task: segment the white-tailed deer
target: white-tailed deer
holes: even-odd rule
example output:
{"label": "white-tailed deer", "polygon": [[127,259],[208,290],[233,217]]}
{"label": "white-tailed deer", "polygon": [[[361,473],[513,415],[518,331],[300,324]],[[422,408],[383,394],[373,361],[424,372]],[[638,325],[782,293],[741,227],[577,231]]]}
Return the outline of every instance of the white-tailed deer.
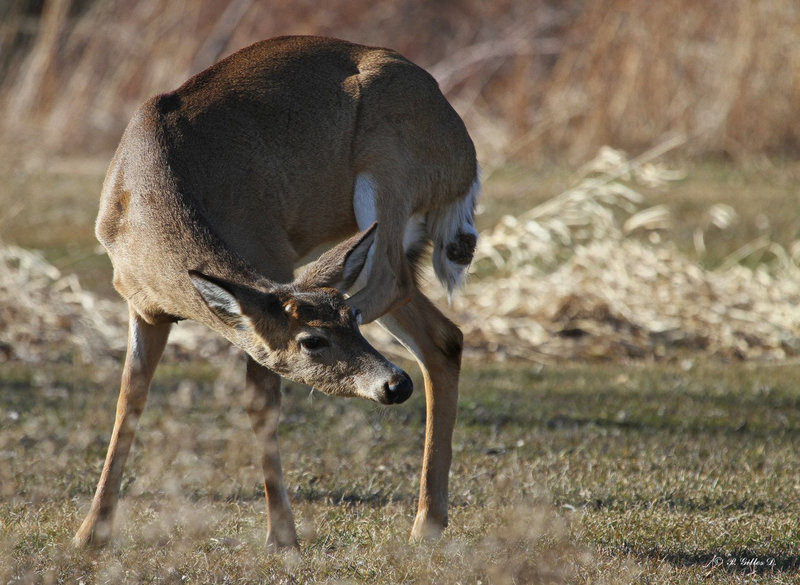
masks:
{"label": "white-tailed deer", "polygon": [[[479,185],[474,147],[463,123],[426,72],[393,51],[317,37],[285,37],[255,43],[196,75],[175,91],[151,99],[140,107],[125,131],[105,179],[95,233],[113,262],[115,287],[129,303],[130,321],[128,347],[111,441],[91,509],[73,540],[77,545],[102,544],[109,540],[124,466],[154,373],[173,322],[190,318],[211,327],[247,353],[246,396],[253,429],[261,443],[267,505],[267,543],[277,546],[297,546],[296,532],[282,474],[277,442],[281,376],[314,386],[327,394],[364,397],[384,404],[404,402],[413,391],[410,378],[371,347],[359,334],[358,323],[377,320],[403,343],[420,362],[426,389],[427,419],[418,509],[411,537],[436,537],[446,526],[451,443],[456,416],[462,333],[417,289],[414,267],[430,241],[436,275],[450,291],[461,283],[477,242],[472,216]],[[351,237],[328,251],[293,281],[294,265],[317,246]],[[346,301],[342,292],[355,290]]]}

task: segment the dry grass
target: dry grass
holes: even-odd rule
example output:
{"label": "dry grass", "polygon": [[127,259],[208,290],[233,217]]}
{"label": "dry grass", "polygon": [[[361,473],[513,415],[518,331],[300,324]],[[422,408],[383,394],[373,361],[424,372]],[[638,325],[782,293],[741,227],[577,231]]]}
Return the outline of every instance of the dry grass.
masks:
{"label": "dry grass", "polygon": [[325,3],[251,0],[169,2],[165,0],[13,0],[0,7],[0,100],[5,116],[0,129],[6,142],[48,152],[104,152],[114,146],[133,109],[147,97],[171,89],[220,57],[259,39],[282,34],[325,34],[371,44],[390,45],[431,70],[467,121],[488,167],[512,158],[529,162],[568,157],[573,163],[583,162],[605,143],[635,152],[677,131],[690,137],[684,152],[725,154],[745,158],[764,153],[796,153],[799,137],[794,118],[800,102],[800,90],[793,75],[800,61],[797,39],[800,17],[792,0],[705,2],[686,0],[656,3],[619,0],[554,2],[459,0],[436,6],[421,0],[333,0]]}
{"label": "dry grass", "polygon": [[125,340],[125,331],[120,329],[118,321],[113,315],[115,304],[99,300],[94,295],[83,290],[76,276],[72,274],[65,276],[38,253],[14,246],[1,246],[0,252],[0,329],[3,333],[0,342],[0,349],[5,361],[19,361],[31,363],[74,361],[73,356],[87,363],[97,360],[115,350],[120,351],[119,340]]}
{"label": "dry grass", "polygon": [[[655,160],[628,161],[620,152],[608,151],[573,180],[576,186],[508,219],[489,208],[476,270],[456,307],[471,347],[464,376],[452,483],[452,525],[439,545],[408,546],[422,442],[424,407],[420,393],[401,409],[380,409],[364,403],[332,400],[295,387],[286,398],[281,436],[283,459],[303,546],[300,556],[270,554],[264,550],[263,497],[255,447],[243,409],[237,407],[242,364],[220,340],[182,324],[159,371],[126,476],[115,542],[101,553],[74,552],[67,544],[86,510],[99,473],[112,420],[125,314],[120,302],[85,291],[70,270],[96,275],[93,248],[80,247],[90,258],[54,266],[39,254],[6,244],[0,264],[3,353],[0,378],[0,581],[10,583],[216,582],[335,583],[688,583],[792,583],[797,578],[796,469],[798,368],[791,365],[759,366],[710,363],[685,339],[652,326],[670,317],[679,332],[717,332],[740,323],[745,336],[724,347],[709,333],[706,354],[732,355],[720,349],[747,341],[737,357],[776,357],[794,347],[767,345],[778,326],[769,314],[753,326],[743,316],[793,287],[786,264],[762,256],[750,268],[718,261],[713,271],[672,243],[681,200],[663,209],[666,194],[688,186]],[[643,355],[679,357],[659,365],[532,367],[530,360],[492,367],[485,358],[531,358],[548,363],[553,356],[634,356],[632,339]],[[710,247],[721,234],[747,235],[743,218],[725,228],[699,224]],[[654,310],[654,290],[673,293],[667,316]],[[702,316],[717,303],[736,310],[719,323]],[[500,177],[488,179],[486,205],[501,204],[492,198]],[[541,297],[536,320],[522,311]],[[20,209],[13,225],[26,225],[29,210]],[[549,331],[542,344],[525,327]],[[705,211],[720,203],[712,196],[701,201]],[[774,224],[781,207],[764,210]],[[753,276],[770,279],[767,288]]]}
{"label": "dry grass", "polygon": [[[413,476],[421,446],[421,399],[408,411],[387,411],[363,404],[317,398],[313,403],[298,389],[290,391],[282,434],[284,458],[303,545],[302,554],[271,554],[264,549],[263,492],[259,485],[256,450],[243,409],[236,408],[237,385],[211,380],[185,368],[158,375],[125,482],[116,540],[109,550],[98,553],[70,550],[68,540],[80,518],[101,460],[113,398],[101,389],[114,381],[107,374],[96,380],[51,368],[32,379],[3,374],[4,386],[29,385],[27,394],[4,393],[0,408],[5,430],[0,435],[0,476],[3,480],[2,525],[0,577],[4,583],[113,582],[160,582],[391,583],[475,581],[508,582],[513,578],[546,583],[568,583],[580,572],[594,575],[593,552],[571,535],[571,522],[537,494],[532,479],[524,479],[526,497],[497,499],[491,509],[462,501],[489,495],[464,485],[457,527],[441,546],[410,546],[406,543],[413,503]],[[177,380],[190,385],[174,393]]]}
{"label": "dry grass", "polygon": [[[684,174],[660,165],[658,156],[678,144],[676,139],[629,161],[622,152],[606,148],[573,178],[575,186],[519,214],[499,216],[494,226],[482,229],[471,281],[451,309],[466,331],[469,355],[492,360],[521,359],[539,361],[568,358],[614,359],[625,358],[673,358],[695,349],[719,357],[743,359],[781,359],[798,355],[800,323],[800,240],[777,243],[767,232],[725,254],[712,269],[703,260],[707,244],[740,227],[739,215],[733,206],[707,200],[703,213],[708,219],[692,231],[693,256],[674,242],[674,206],[662,202],[651,206],[641,189],[668,189]],[[73,274],[63,274],[35,253],[8,245],[0,249],[0,298],[4,299],[0,320],[4,327],[3,350],[7,361],[95,361],[105,356],[117,357],[124,348],[125,313],[118,302],[107,301],[83,289]],[[178,355],[228,353],[226,345],[200,328],[189,326],[176,331],[172,352]],[[370,336],[388,352],[398,350],[384,334],[370,330]],[[445,304],[441,291],[433,286],[430,292]]]}
{"label": "dry grass", "polygon": [[[74,259],[57,269],[39,254],[10,245],[3,246],[0,267],[0,339],[0,559],[0,582],[13,583],[215,582],[220,583],[689,583],[796,583],[798,558],[796,478],[800,369],[777,358],[795,351],[787,325],[794,317],[791,239],[747,267],[718,261],[713,270],[672,243],[680,200],[664,210],[664,194],[679,189],[674,172],[643,156],[631,162],[618,151],[607,150],[573,179],[576,186],[508,219],[490,208],[475,272],[456,308],[470,344],[455,442],[451,526],[444,541],[434,545],[407,545],[423,438],[424,406],[420,393],[402,408],[382,409],[359,402],[336,401],[293,386],[286,397],[281,435],[283,458],[303,548],[300,555],[274,555],[264,550],[263,499],[255,447],[243,409],[237,407],[242,371],[240,358],[219,340],[182,322],[159,371],[125,480],[116,541],[100,553],[72,551],[67,544],[88,505],[101,465],[112,420],[125,313],[121,303],[85,291],[70,270]],[[732,214],[712,196],[701,203],[718,224],[698,225],[709,244],[726,232],[740,233],[744,220],[727,224]],[[659,365],[614,360],[608,365],[531,365],[565,357],[626,358],[633,355],[672,358]],[[708,356],[748,358],[739,365],[708,360]],[[494,178],[489,177],[485,205],[493,205]],[[652,299],[660,294],[670,295],[660,311]],[[772,222],[781,216],[780,208],[765,210]],[[490,360],[511,358],[512,363],[493,367]],[[767,356],[777,365],[754,365]],[[81,269],[96,272],[93,260]],[[783,311],[782,323],[769,311]]]}
{"label": "dry grass", "polygon": [[[666,3],[613,1],[588,3],[569,31],[567,40],[543,92],[541,117],[546,130],[541,145],[585,157],[588,145],[613,144],[640,151],[666,134],[678,132],[691,137],[686,149],[693,152],[724,152],[734,156],[767,150],[778,151],[797,142],[796,126],[780,122],[800,99],[797,86],[783,74],[783,61],[796,64],[800,54],[792,48],[800,23],[795,6],[788,2],[697,2]],[[552,124],[553,118],[564,122]]]}
{"label": "dry grass", "polygon": [[[408,545],[423,432],[424,400],[419,394],[402,408],[382,409],[363,402],[309,397],[305,389],[293,387],[285,398],[281,443],[290,494],[300,527],[301,554],[271,554],[264,549],[264,507],[256,447],[244,412],[237,401],[240,380],[220,379],[216,368],[166,364],[158,374],[126,474],[114,543],[106,551],[73,551],[68,543],[88,505],[102,461],[113,409],[116,372],[91,368],[3,369],[1,373],[0,492],[0,579],[5,583],[422,583],[689,583],[792,583],[798,575],[795,468],[800,464],[795,446],[800,423],[795,389],[800,376],[797,366],[757,368],[700,363],[689,369],[671,366],[626,369],[604,366],[466,368],[453,471],[451,525],[444,540],[434,545]],[[756,560],[765,566],[716,566],[714,558]]]}
{"label": "dry grass", "polygon": [[780,359],[797,355],[800,350],[800,240],[791,239],[781,245],[764,232],[708,266],[705,241],[723,240],[727,231],[737,231],[739,218],[734,206],[707,200],[701,214],[709,219],[692,231],[693,253],[682,249],[670,236],[675,235],[675,202],[651,205],[638,189],[660,187],[669,194],[672,183],[684,177],[684,173],[664,168],[654,157],[676,144],[673,140],[630,162],[622,152],[606,148],[576,176],[575,186],[527,210],[500,217],[494,226],[482,230],[471,280],[453,309],[466,331],[470,351],[481,359],[519,359],[542,361],[563,359],[676,358],[685,350],[702,351],[719,357],[741,359]]}

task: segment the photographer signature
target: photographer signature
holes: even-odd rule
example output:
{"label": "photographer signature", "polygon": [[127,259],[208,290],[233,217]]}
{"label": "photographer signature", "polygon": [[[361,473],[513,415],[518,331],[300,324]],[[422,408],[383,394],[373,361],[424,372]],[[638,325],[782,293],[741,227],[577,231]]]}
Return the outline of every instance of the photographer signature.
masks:
{"label": "photographer signature", "polygon": [[734,556],[730,557],[723,557],[715,555],[707,566],[714,568],[722,567],[735,568],[747,568],[755,570],[757,569],[772,568],[776,566],[776,559],[771,557],[764,558],[738,557]]}

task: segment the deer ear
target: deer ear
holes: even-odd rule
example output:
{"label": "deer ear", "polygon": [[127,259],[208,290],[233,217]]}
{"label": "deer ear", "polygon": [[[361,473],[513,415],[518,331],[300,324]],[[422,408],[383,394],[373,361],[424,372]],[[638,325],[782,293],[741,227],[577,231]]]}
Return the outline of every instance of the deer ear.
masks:
{"label": "deer ear", "polygon": [[335,288],[343,292],[347,291],[355,282],[370,257],[369,253],[374,242],[377,223],[375,221],[369,228],[342,242],[326,252],[318,259],[309,266],[295,283],[301,286]]}
{"label": "deer ear", "polygon": [[192,283],[201,296],[206,305],[217,315],[226,319],[237,318],[243,315],[242,307],[231,287],[230,283],[223,284],[223,281],[211,277],[194,270],[190,270],[189,273]]}
{"label": "deer ear", "polygon": [[193,285],[211,311],[225,323],[234,328],[244,330],[254,329],[253,320],[257,321],[264,317],[275,318],[283,318],[283,307],[277,295],[270,292],[265,293],[245,286],[207,275],[191,269],[189,275]]}

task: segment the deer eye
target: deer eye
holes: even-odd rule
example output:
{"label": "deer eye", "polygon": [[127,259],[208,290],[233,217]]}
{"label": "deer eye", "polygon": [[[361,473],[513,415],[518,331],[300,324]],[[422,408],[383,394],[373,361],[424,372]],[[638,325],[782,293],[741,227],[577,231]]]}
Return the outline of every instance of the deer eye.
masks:
{"label": "deer eye", "polygon": [[308,353],[313,353],[329,346],[328,340],[323,337],[317,336],[306,336],[299,340],[299,344],[302,350]]}

